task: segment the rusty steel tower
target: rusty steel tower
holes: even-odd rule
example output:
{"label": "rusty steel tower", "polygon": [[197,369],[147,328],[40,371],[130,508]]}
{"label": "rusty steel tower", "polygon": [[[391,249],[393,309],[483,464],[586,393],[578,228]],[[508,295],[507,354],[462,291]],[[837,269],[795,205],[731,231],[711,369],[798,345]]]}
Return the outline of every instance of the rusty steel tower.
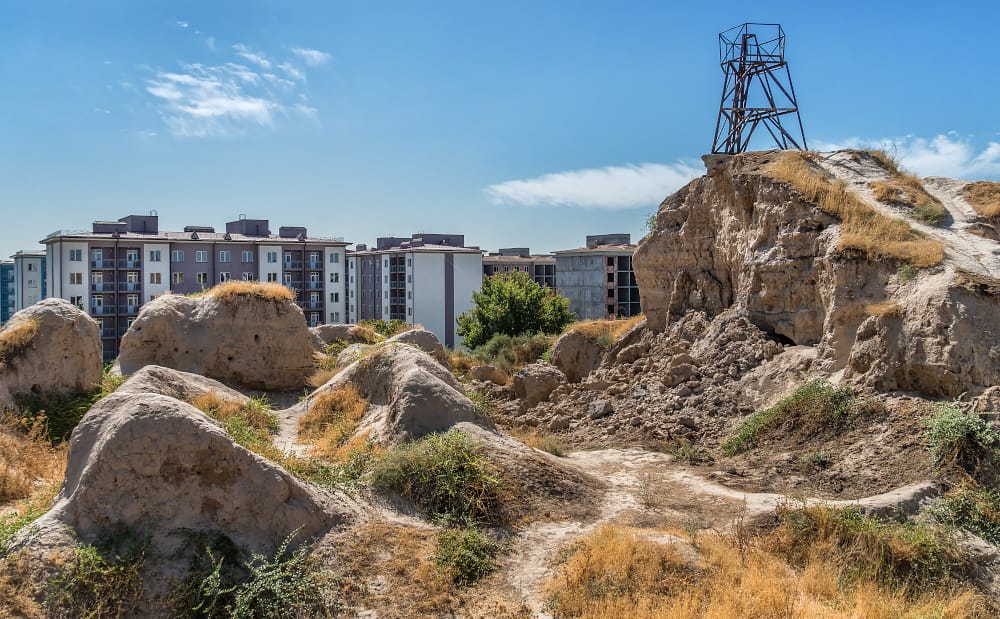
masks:
{"label": "rusty steel tower", "polygon": [[720,61],[725,77],[719,113],[711,152],[733,154],[746,151],[754,131],[762,124],[780,149],[807,149],[804,133],[787,62],[784,57],[785,36],[780,24],[744,23],[719,34]]}

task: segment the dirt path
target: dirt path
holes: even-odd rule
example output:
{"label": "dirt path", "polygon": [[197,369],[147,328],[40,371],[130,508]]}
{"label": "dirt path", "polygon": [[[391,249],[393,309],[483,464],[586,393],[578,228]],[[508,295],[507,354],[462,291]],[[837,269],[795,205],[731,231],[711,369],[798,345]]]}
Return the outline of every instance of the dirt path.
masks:
{"label": "dirt path", "polygon": [[913,512],[923,498],[936,494],[937,488],[932,482],[920,482],[879,495],[855,500],[793,499],[781,494],[746,492],[709,481],[674,461],[670,455],[633,448],[576,452],[569,455],[566,461],[607,482],[610,488],[602,499],[599,517],[589,521],[542,522],[529,526],[512,540],[513,546],[502,576],[517,597],[530,607],[536,617],[552,617],[545,611],[546,597],[542,588],[554,569],[553,562],[565,546],[605,524],[614,523],[657,529],[667,528],[728,530],[740,518],[751,519],[769,514],[780,504],[797,501],[834,506],[858,505],[868,511],[884,513],[897,509]]}
{"label": "dirt path", "polygon": [[888,206],[876,200],[869,185],[871,181],[890,177],[888,173],[867,157],[855,162],[848,151],[838,151],[822,156],[817,163],[838,179],[847,183],[851,190],[872,207],[888,215],[905,220],[916,230],[943,243],[945,247],[945,263],[959,269],[988,276],[1000,272],[1000,245],[992,240],[970,233],[968,228],[976,213],[960,195],[960,191],[966,182],[938,177],[923,179],[924,188],[949,211],[949,218],[941,226],[928,226],[909,217],[907,209]]}

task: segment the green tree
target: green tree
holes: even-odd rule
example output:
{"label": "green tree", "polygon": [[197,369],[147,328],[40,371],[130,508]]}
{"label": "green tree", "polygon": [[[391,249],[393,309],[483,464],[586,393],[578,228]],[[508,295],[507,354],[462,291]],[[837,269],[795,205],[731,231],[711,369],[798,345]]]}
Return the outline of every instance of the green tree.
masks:
{"label": "green tree", "polygon": [[485,278],[480,291],[473,294],[474,308],[458,317],[458,334],[462,336],[464,345],[470,348],[476,348],[498,334],[513,336],[536,333],[557,334],[576,318],[569,310],[569,300],[536,283],[524,272],[514,272],[495,275]]}

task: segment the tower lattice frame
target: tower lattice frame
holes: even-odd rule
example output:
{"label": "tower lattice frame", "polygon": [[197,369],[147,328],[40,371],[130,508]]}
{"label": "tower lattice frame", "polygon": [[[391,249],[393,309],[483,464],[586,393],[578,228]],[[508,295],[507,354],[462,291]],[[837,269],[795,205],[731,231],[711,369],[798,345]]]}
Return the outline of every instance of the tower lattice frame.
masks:
{"label": "tower lattice frame", "polygon": [[[808,149],[788,65],[784,58],[785,36],[781,24],[744,23],[719,34],[720,62],[725,78],[713,144],[711,153],[744,153],[757,126],[763,126],[781,149]],[[788,126],[783,125],[783,116]]]}

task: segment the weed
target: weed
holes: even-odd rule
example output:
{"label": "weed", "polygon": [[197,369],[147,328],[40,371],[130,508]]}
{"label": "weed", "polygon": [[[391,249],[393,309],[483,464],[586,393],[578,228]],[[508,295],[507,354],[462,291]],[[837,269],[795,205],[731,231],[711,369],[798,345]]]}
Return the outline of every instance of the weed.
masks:
{"label": "weed", "polygon": [[769,166],[768,171],[776,179],[792,186],[807,200],[816,204],[818,208],[842,220],[839,248],[843,250],[857,250],[872,258],[899,259],[921,268],[939,264],[944,258],[943,246],[940,242],[923,237],[911,229],[905,221],[885,216],[865,203],[841,183],[834,183],[798,152],[784,152]]}
{"label": "weed", "polygon": [[474,356],[483,362],[491,365],[508,375],[512,374],[518,369],[539,360],[551,346],[554,342],[555,336],[539,334],[512,337],[505,334],[497,334],[475,350]]}
{"label": "weed", "polygon": [[[389,338],[404,332],[412,330],[420,327],[417,325],[409,325],[405,320],[394,319],[387,321],[379,319],[379,320],[366,319],[359,322],[359,326],[366,327],[373,331],[384,338]],[[367,343],[374,343],[374,341],[370,341]]]}
{"label": "weed", "polygon": [[687,439],[682,437],[670,443],[661,444],[660,450],[672,456],[678,461],[694,466],[712,463],[714,459],[711,454],[704,450],[698,448]]}
{"label": "weed", "polygon": [[[274,414],[266,397],[254,396],[243,402],[222,397],[215,391],[208,391],[192,399],[190,404],[222,423],[224,427],[244,425],[255,430],[270,434],[276,433],[278,427],[278,417]],[[240,422],[230,422],[234,418]]]}
{"label": "weed", "polygon": [[893,206],[898,206],[911,209],[910,214],[919,221],[928,225],[939,225],[948,217],[948,211],[940,202],[926,191],[919,178],[908,172],[896,170],[889,179],[877,181],[870,184],[874,197],[880,202]]}
{"label": "weed", "polygon": [[1000,216],[1000,183],[985,181],[971,182],[963,188],[962,193],[963,196],[980,216],[990,218]]}
{"label": "weed", "polygon": [[330,380],[341,372],[343,368],[337,366],[334,359],[331,364],[318,364],[318,369],[311,374],[307,380],[307,384],[315,388],[320,388]]}
{"label": "weed", "polygon": [[495,556],[500,548],[497,544],[481,532],[473,528],[445,528],[438,533],[436,549],[433,556],[434,564],[443,571],[458,585],[469,585],[492,573],[496,569]]}
{"label": "weed", "polygon": [[32,495],[37,481],[56,483],[62,479],[66,463],[66,446],[53,447],[48,439],[47,421],[43,413],[31,421],[19,420],[0,415],[0,503],[12,500],[27,498]]}
{"label": "weed", "polygon": [[498,411],[496,403],[492,394],[488,391],[477,389],[467,391],[466,395],[473,403],[476,411],[487,418],[494,419]]}
{"label": "weed", "polygon": [[362,398],[354,386],[349,384],[333,389],[327,389],[314,395],[307,411],[299,420],[298,429],[300,437],[312,443],[311,455],[328,458],[334,457],[356,430],[368,406],[368,402]]}
{"label": "weed", "polygon": [[84,392],[69,394],[25,394],[14,397],[21,416],[28,425],[44,418],[48,439],[55,444],[68,440],[73,430],[82,418],[100,398],[100,392]]}
{"label": "weed", "polygon": [[0,332],[0,368],[4,367],[31,345],[38,333],[39,323],[35,318],[8,323]]}
{"label": "weed", "polygon": [[251,299],[261,299],[275,302],[294,301],[294,293],[288,288],[278,283],[266,282],[250,282],[232,280],[216,285],[192,296],[205,296],[217,299],[232,304]]}
{"label": "weed", "polygon": [[452,350],[448,352],[448,361],[453,373],[460,376],[469,372],[473,367],[480,366],[485,364],[482,360],[474,357],[462,350]]}
{"label": "weed", "polygon": [[548,453],[558,457],[564,457],[570,450],[570,446],[566,443],[556,436],[534,430],[517,430],[511,433],[516,438],[528,446]]}
{"label": "weed", "polygon": [[916,278],[919,272],[917,268],[909,264],[901,264],[897,270],[897,279],[899,282],[904,284],[909,282]]}
{"label": "weed", "polygon": [[1000,434],[978,415],[966,413],[954,402],[935,403],[932,414],[925,420],[926,434],[928,445],[934,455],[937,465],[941,467],[957,465],[969,473],[975,473],[983,470],[984,466],[990,466],[1000,445]]}
{"label": "weed", "polygon": [[347,340],[340,338],[336,338],[324,347],[324,353],[329,356],[335,357],[350,345]]}
{"label": "weed", "polygon": [[833,463],[833,458],[827,453],[822,450],[815,450],[803,455],[802,460],[805,465],[816,470],[823,470],[829,467]]}
{"label": "weed", "polygon": [[1000,546],[1000,492],[980,487],[970,483],[964,483],[947,494],[940,503],[932,508],[931,512],[938,521],[953,527],[963,528],[979,536],[996,546]]}
{"label": "weed", "polygon": [[18,532],[45,514],[61,486],[61,477],[60,480],[46,486],[32,498],[20,504],[15,511],[0,516],[0,557],[6,552],[6,547]]}
{"label": "weed", "polygon": [[468,526],[484,523],[502,523],[505,519],[506,489],[501,473],[489,460],[480,444],[463,432],[454,429],[442,434],[432,434],[417,441],[399,446],[380,457],[374,465],[370,477],[373,486],[378,489],[396,492],[435,518]]}
{"label": "weed", "polygon": [[579,333],[590,339],[606,350],[612,346],[627,332],[644,319],[641,314],[628,318],[601,320],[589,320],[581,321],[570,326],[566,332]]}
{"label": "weed", "polygon": [[114,617],[131,616],[137,612],[142,595],[142,570],[147,546],[144,541],[130,544],[125,552],[117,553],[106,547],[95,545],[86,545],[75,548],[71,559],[60,573],[48,582],[45,604],[48,611],[57,616],[100,617]]}
{"label": "weed", "polygon": [[[852,411],[852,406],[855,402],[854,391],[847,387],[836,387],[823,380],[814,380],[800,387],[791,395],[769,408],[754,413],[738,426],[731,436],[721,446],[723,453],[728,456],[739,454],[755,446],[760,436],[772,429],[781,425],[789,424],[806,432],[814,431],[823,427],[838,427],[843,423]],[[875,401],[862,401],[865,410],[879,405]]]}

